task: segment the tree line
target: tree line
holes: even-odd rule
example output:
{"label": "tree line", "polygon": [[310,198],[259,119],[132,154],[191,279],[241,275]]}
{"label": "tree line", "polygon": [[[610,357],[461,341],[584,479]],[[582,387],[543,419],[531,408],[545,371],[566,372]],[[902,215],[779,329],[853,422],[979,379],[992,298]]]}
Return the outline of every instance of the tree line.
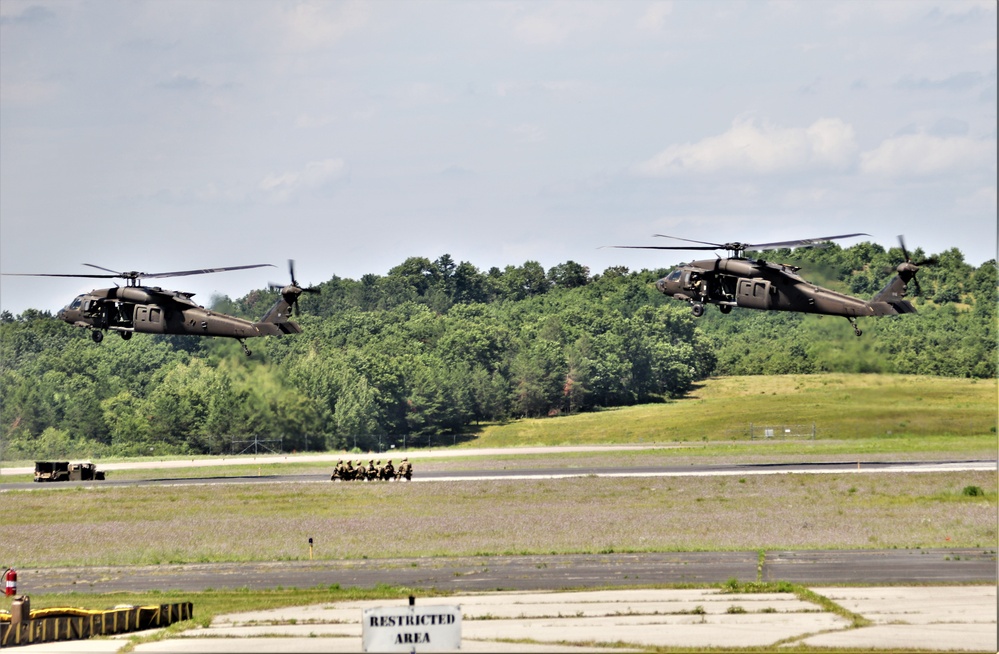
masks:
{"label": "tree line", "polygon": [[[301,297],[303,334],[259,340],[250,359],[228,339],[141,335],[127,342],[112,337],[97,347],[85,333],[38,311],[0,315],[0,458],[27,458],[229,452],[238,440],[281,437],[285,450],[366,449],[455,441],[482,422],[557,415],[683,397],[697,382],[713,375],[833,372],[885,372],[988,378],[996,377],[996,265],[969,266],[958,250],[949,250],[919,273],[923,294],[914,300],[920,314],[861,321],[865,334],[858,340],[844,318],[739,310],[724,316],[712,309],[696,320],[687,305],[664,297],[655,290],[654,281],[668,272],[611,268],[597,274],[571,261],[546,270],[536,262],[485,271],[450,257],[408,259],[383,276],[366,275],[357,281],[335,277],[319,285],[323,293]],[[767,252],[767,259],[800,261],[806,279],[863,297],[873,296],[893,275],[902,251],[866,243],[850,248]],[[261,288],[239,299],[211,298],[214,310],[258,319],[276,298],[276,292]]]}

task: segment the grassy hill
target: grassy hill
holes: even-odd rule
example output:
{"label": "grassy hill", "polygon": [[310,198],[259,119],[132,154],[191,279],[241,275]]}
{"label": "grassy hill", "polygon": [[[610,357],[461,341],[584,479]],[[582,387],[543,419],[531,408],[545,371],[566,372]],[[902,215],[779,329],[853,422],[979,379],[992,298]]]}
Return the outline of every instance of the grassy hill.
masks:
{"label": "grassy hill", "polygon": [[858,439],[910,437],[996,437],[998,381],[921,376],[826,374],[820,375],[750,376],[712,378],[682,399],[661,404],[642,405],[554,418],[526,420],[487,426],[465,447],[485,447],[747,440],[752,436],[762,438],[769,427],[779,436],[787,426],[810,438],[814,424],[815,439]]}

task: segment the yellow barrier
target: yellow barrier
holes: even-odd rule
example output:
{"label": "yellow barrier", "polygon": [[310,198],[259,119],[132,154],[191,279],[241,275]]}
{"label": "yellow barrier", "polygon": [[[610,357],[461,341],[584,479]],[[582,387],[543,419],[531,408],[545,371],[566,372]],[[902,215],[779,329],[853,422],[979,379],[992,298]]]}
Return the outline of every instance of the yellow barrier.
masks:
{"label": "yellow barrier", "polygon": [[75,608],[49,608],[30,611],[30,618],[17,624],[11,625],[11,614],[0,612],[0,647],[4,647],[89,638],[96,635],[109,635],[167,626],[175,622],[191,619],[193,615],[193,604],[189,602],[159,605],[118,607],[104,610],[91,610]]}

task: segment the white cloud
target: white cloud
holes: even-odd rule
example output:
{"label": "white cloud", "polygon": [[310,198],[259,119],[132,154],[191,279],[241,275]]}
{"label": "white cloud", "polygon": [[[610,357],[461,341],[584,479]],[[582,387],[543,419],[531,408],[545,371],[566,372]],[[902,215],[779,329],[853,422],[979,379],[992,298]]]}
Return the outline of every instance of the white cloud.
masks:
{"label": "white cloud", "polygon": [[369,18],[367,5],[359,2],[338,3],[322,2],[304,2],[295,4],[283,14],[285,35],[289,45],[295,48],[308,48],[325,46],[337,41],[347,34],[357,30],[366,24]]}
{"label": "white cloud", "polygon": [[923,133],[901,135],[885,140],[875,149],[861,154],[860,169],[865,173],[893,177],[925,176],[964,170],[985,169],[995,172],[996,142],[980,141],[965,137],[944,138]]}
{"label": "white cloud", "polygon": [[572,37],[577,40],[581,35],[593,35],[603,33],[607,25],[618,12],[618,7],[613,3],[591,2],[556,2],[552,3],[526,3],[529,13],[521,13],[521,8],[517,5],[513,22],[513,33],[518,40],[533,46],[555,46],[564,44]]}
{"label": "white cloud", "polygon": [[659,32],[664,28],[667,18],[673,13],[673,3],[669,1],[651,3],[644,14],[639,18],[638,25],[639,30],[649,32]]}
{"label": "white cloud", "polygon": [[807,128],[786,128],[769,125],[758,125],[753,121],[737,120],[727,132],[692,143],[671,145],[654,157],[634,167],[634,173],[645,176],[660,177],[681,174],[708,174],[722,172],[769,174],[806,169],[846,169],[853,163],[857,149],[852,126],[838,119],[820,119]]}
{"label": "white cloud", "polygon": [[302,170],[269,175],[261,181],[260,187],[272,202],[285,202],[304,192],[314,191],[325,187],[342,178],[346,175],[346,165],[342,159],[326,159],[321,161],[309,162]]}
{"label": "white cloud", "polygon": [[8,107],[42,105],[57,100],[63,90],[58,82],[50,80],[37,80],[15,81],[5,80],[3,86],[3,105]]}
{"label": "white cloud", "polygon": [[964,212],[972,215],[985,214],[990,213],[995,216],[997,209],[997,188],[995,185],[979,187],[967,196],[957,198],[955,206]]}
{"label": "white cloud", "polygon": [[570,33],[570,26],[565,22],[558,20],[556,16],[547,14],[534,14],[520,18],[515,27],[515,34],[522,40],[533,45],[552,45],[562,43]]}
{"label": "white cloud", "polygon": [[543,141],[546,136],[545,131],[539,126],[531,124],[521,124],[510,129],[510,133],[520,142],[525,143],[535,143]]}

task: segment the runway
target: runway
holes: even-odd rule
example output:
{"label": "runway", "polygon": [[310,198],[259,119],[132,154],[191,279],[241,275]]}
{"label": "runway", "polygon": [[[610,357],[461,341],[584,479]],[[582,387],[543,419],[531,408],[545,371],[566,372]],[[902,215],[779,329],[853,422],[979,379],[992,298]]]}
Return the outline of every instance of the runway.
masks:
{"label": "runway", "polygon": [[[417,467],[412,483],[441,481],[554,479],[591,476],[596,477],[671,477],[694,476],[740,476],[788,474],[901,473],[925,472],[982,471],[997,470],[996,460],[968,460],[889,462],[873,460],[859,460],[851,462],[813,462],[750,464],[614,467],[586,467],[483,469],[421,472]],[[330,483],[329,475],[321,474],[277,475],[260,474],[204,477],[169,477],[135,480],[112,478],[102,481],[42,483],[28,482],[0,483],[0,492],[7,490],[49,490],[76,486],[95,487],[254,483]],[[28,474],[27,469],[8,469],[3,472],[9,475],[15,470],[20,474]],[[343,482],[338,481],[332,483],[367,483],[362,481]],[[243,466],[253,462],[243,461]]]}

